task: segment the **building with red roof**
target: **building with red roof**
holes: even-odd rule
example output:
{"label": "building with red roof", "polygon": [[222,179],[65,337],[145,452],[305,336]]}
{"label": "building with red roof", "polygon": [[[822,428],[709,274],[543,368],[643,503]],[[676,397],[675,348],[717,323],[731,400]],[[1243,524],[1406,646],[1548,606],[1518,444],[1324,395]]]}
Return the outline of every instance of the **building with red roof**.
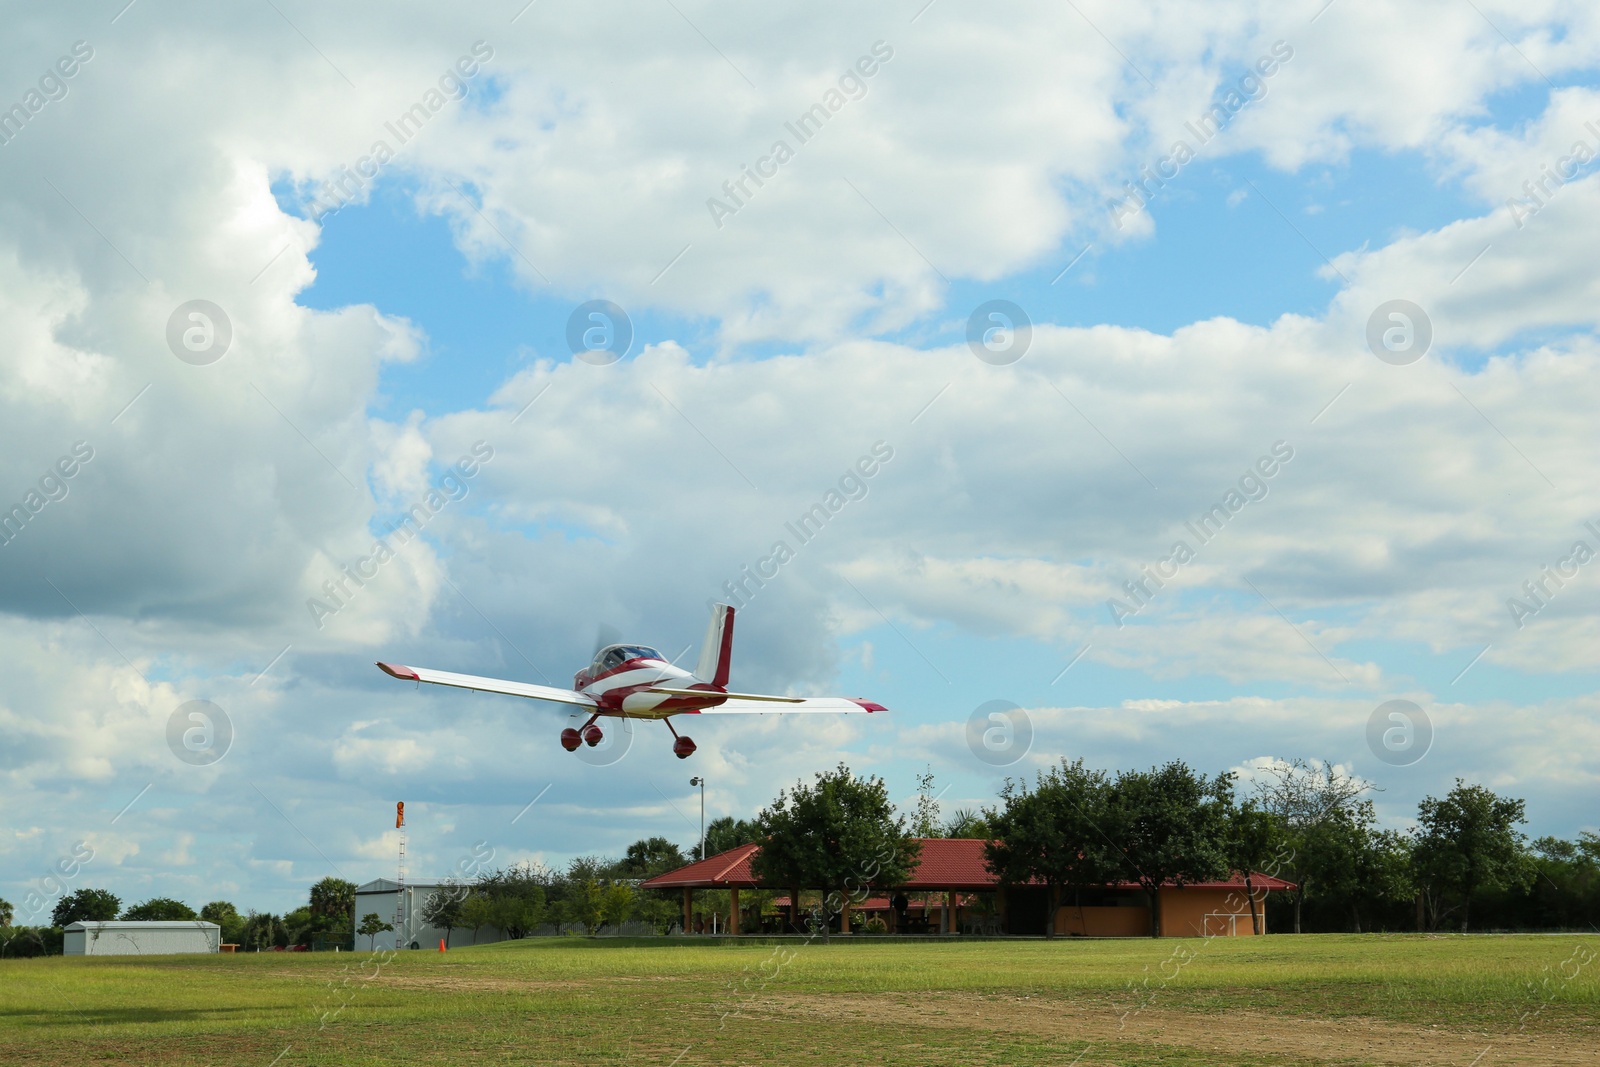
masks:
{"label": "building with red roof", "polygon": [[[852,913],[882,917],[889,929],[899,932],[979,933],[1021,935],[1043,935],[1050,920],[1049,890],[1042,886],[1001,886],[986,864],[983,839],[922,838],[920,856],[905,884],[893,888],[893,894],[873,896],[844,906],[840,924],[847,930]],[[1247,936],[1255,934],[1257,921],[1265,933],[1265,899],[1269,892],[1293,889],[1294,884],[1262,873],[1251,873],[1249,891],[1242,873],[1224,880],[1161,886],[1159,900],[1164,936]],[[1078,893],[1074,901],[1060,904],[1055,915],[1056,933],[1083,936],[1149,936],[1150,918],[1146,894],[1137,883],[1123,882]],[[693,896],[695,889],[728,890],[731,914],[741,916],[740,927],[750,925],[739,906],[739,890],[784,889],[791,894],[796,887],[765,887],[753,874],[751,861],[761,846],[752,842],[643,881],[640,888],[683,891],[685,931],[694,929]],[[790,895],[772,902],[788,912],[784,925],[799,930]]]}

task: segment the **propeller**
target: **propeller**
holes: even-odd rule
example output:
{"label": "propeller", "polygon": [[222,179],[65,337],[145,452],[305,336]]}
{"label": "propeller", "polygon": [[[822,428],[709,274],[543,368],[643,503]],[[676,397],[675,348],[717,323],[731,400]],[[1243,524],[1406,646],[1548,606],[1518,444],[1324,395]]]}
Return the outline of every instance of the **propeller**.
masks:
{"label": "propeller", "polygon": [[616,627],[608,623],[602,622],[597,629],[594,645],[591,651],[591,657],[602,649],[611,645],[623,643],[623,635]]}

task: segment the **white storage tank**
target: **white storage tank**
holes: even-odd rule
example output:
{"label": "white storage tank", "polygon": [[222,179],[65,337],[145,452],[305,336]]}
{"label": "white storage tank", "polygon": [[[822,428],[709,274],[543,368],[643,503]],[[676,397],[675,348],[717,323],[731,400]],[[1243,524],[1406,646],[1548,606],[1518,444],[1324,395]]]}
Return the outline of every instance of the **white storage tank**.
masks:
{"label": "white storage tank", "polygon": [[74,922],[64,929],[64,955],[154,955],[219,952],[220,928],[215,922],[197,921],[116,921]]}

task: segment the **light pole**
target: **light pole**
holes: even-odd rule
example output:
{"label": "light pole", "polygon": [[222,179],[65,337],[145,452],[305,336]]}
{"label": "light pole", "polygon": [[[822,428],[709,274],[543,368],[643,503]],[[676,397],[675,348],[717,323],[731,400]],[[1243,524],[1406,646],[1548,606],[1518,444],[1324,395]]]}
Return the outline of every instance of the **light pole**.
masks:
{"label": "light pole", "polygon": [[705,790],[705,779],[701,776],[694,776],[690,780],[691,787],[699,786],[701,803],[700,824],[700,859],[706,859],[704,794]]}

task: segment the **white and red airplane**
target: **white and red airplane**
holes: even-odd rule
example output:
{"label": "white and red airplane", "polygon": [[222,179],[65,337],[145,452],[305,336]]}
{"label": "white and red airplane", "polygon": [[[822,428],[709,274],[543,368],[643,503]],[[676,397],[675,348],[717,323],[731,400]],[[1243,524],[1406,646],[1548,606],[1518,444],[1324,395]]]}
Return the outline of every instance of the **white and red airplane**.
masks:
{"label": "white and red airplane", "polygon": [[583,742],[592,747],[600,743],[604,735],[595,721],[602,717],[662,719],[675,738],[673,753],[683,760],[697,749],[693,739],[674,730],[670,717],[682,714],[755,714],[773,712],[831,713],[881,712],[887,708],[861,698],[804,698],[729,692],[726,688],[730,667],[735,608],[716,603],[697,667],[693,673],[676,667],[654,649],[641,645],[613,644],[599,649],[590,665],[574,676],[573,690],[379,662],[376,666],[395,678],[582,706],[593,712],[581,728],[565,728],[560,734],[561,745],[571,753]]}

